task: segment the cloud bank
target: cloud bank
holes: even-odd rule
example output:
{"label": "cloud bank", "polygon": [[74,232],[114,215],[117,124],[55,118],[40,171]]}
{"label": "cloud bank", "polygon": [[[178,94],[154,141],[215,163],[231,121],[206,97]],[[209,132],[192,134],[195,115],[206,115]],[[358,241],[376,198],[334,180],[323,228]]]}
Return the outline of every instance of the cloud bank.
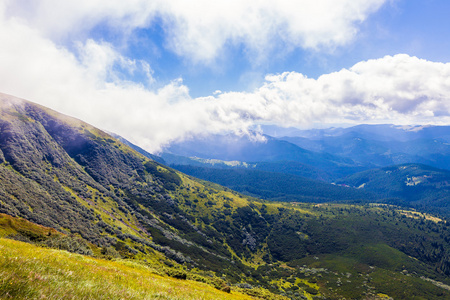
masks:
{"label": "cloud bank", "polygon": [[[244,39],[251,31],[242,29],[258,25],[261,12],[249,12],[254,19],[240,23],[222,20],[203,23],[213,31],[223,27],[223,35],[213,42],[206,32],[204,41],[200,35],[202,27],[189,19],[191,14],[183,11],[181,3],[177,14],[172,1],[158,10],[136,0],[135,4],[140,10],[126,6],[120,11],[122,1],[111,1],[115,10],[96,13],[102,6],[100,1],[81,2],[71,18],[65,19],[63,6],[60,18],[62,29],[53,27],[55,19],[45,20],[47,8],[53,1],[41,1],[33,8],[43,12],[26,20],[24,11],[15,15],[10,12],[16,10],[8,1],[0,2],[0,40],[4,41],[0,47],[0,91],[34,101],[59,111],[79,118],[103,129],[120,134],[154,153],[170,141],[202,134],[229,132],[246,135],[254,124],[271,124],[306,127],[318,123],[347,123],[450,124],[450,64],[433,62],[402,54],[360,62],[351,67],[313,79],[297,72],[267,75],[264,84],[252,92],[215,93],[208,97],[192,98],[182,79],[177,79],[158,89],[149,89],[146,85],[129,81],[125,75],[143,71],[149,82],[153,81],[151,67],[146,62],[125,57],[110,43],[89,38],[77,41],[71,49],[57,42],[59,37],[80,22],[91,28],[100,22],[107,22],[125,29],[148,25],[155,10],[162,17],[170,19],[172,28],[178,29],[184,19],[187,32],[178,36],[175,29],[168,39],[168,46],[194,60],[211,60],[229,39]],[[250,41],[247,45],[258,45],[258,42],[267,43],[268,31],[283,32],[301,47],[320,47],[346,42],[355,32],[354,22],[363,20],[368,12],[377,8],[384,1],[329,1],[329,6],[336,2],[353,9],[352,17],[334,17],[348,28],[341,37],[320,20],[310,29],[289,22],[289,18],[262,33],[260,41]],[[273,14],[289,13],[288,4],[280,4],[281,8],[273,9]],[[192,54],[195,43],[204,43],[204,53]],[[185,37],[193,44],[185,45],[181,42],[171,43]],[[260,7],[269,6],[268,2],[260,1]],[[228,22],[237,28],[231,29],[224,25]],[[321,9],[318,5],[308,9]],[[240,7],[244,4],[232,3]]]}

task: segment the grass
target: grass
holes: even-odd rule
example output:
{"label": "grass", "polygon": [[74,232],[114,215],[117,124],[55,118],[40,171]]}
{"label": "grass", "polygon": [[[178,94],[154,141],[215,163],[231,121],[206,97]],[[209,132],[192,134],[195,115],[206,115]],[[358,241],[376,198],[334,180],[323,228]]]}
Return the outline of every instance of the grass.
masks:
{"label": "grass", "polygon": [[62,235],[54,229],[38,225],[30,222],[22,218],[13,217],[5,214],[0,214],[0,237],[5,237],[9,235],[15,235],[21,232],[27,232],[36,236],[37,237],[42,236],[46,236],[50,234],[57,235]]}
{"label": "grass", "polygon": [[84,256],[63,251],[43,248],[17,241],[0,238],[0,299],[251,299],[250,297],[233,291],[229,293],[222,292],[204,283],[161,276],[153,273],[152,269],[140,264],[123,261],[108,261]]}

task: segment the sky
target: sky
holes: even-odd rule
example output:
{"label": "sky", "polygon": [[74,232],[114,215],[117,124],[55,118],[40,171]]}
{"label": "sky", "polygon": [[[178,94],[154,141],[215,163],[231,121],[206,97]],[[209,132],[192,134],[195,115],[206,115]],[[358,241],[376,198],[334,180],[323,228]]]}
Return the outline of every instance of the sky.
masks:
{"label": "sky", "polygon": [[149,151],[157,153],[171,142],[211,134],[233,133],[259,139],[258,126],[270,124],[286,127],[309,128],[357,124],[450,125],[450,1],[444,0],[252,0],[209,1],[205,0],[0,0],[0,92],[26,99],[78,118],[102,129],[119,134]]}

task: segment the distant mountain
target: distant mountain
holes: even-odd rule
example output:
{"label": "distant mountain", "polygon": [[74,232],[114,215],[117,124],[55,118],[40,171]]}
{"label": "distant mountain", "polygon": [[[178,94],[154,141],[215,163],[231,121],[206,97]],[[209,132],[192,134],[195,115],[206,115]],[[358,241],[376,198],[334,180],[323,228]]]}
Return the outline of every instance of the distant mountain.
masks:
{"label": "distant mountain", "polygon": [[[291,168],[286,168],[286,165],[291,161],[293,166],[297,166],[297,170],[304,169],[315,170],[308,173],[327,174],[322,178],[337,178],[366,169],[354,162],[351,158],[339,156],[322,152],[322,153],[306,150],[292,143],[274,138],[269,136],[264,136],[265,141],[255,141],[246,136],[240,137],[232,135],[215,135],[207,137],[174,143],[167,147],[161,155],[169,165],[192,165],[208,167],[213,160],[216,166],[221,165],[216,161],[235,161],[252,165],[261,166],[261,170],[278,169],[275,165],[279,165],[280,170],[290,169],[292,171],[285,173],[292,174],[298,174]],[[237,167],[247,167],[242,164],[238,164],[234,166],[228,164],[228,166]],[[319,180],[320,176],[310,178]],[[300,164],[304,166],[299,169]],[[266,165],[269,169],[262,167]],[[285,171],[275,171],[283,173]]]}
{"label": "distant mountain", "polygon": [[450,144],[441,140],[416,140],[403,142],[395,141],[380,141],[360,138],[356,133],[349,133],[343,136],[326,138],[317,141],[296,137],[284,138],[289,142],[317,152],[330,152],[345,157],[351,158],[356,162],[367,167],[385,166],[394,164],[409,163],[420,163],[447,168],[450,168]]}
{"label": "distant mountain", "polygon": [[305,149],[321,153],[332,153],[336,156],[348,158],[353,160],[359,164],[371,168],[406,163],[420,163],[442,168],[450,169],[450,126],[405,126],[383,125],[360,125],[348,128],[338,128],[297,132],[298,136],[288,136],[280,138]]}
{"label": "distant mountain", "polygon": [[[441,168],[450,169],[450,126],[406,126],[384,125],[359,125],[346,128],[338,128],[303,130],[292,128],[281,128],[274,126],[266,126],[262,128],[278,137],[264,135],[265,141],[231,135],[216,135],[179,142],[175,142],[168,146],[161,155],[169,165],[189,165],[203,167],[220,167],[249,168],[242,163],[253,166],[260,170],[304,176],[313,179],[321,179],[330,182],[338,178],[368,169],[406,163],[419,163]],[[303,168],[285,168],[288,162],[297,166],[302,163]],[[242,164],[221,164],[220,161],[236,161]],[[312,170],[305,175],[301,169],[308,169]],[[271,164],[267,170],[261,166]]]}
{"label": "distant mountain", "polygon": [[443,214],[450,216],[450,171],[436,168],[420,164],[404,164],[360,172],[337,181],[338,184],[347,185],[362,190],[369,191],[385,199],[393,198],[390,202],[394,204],[402,204],[426,211]]}
{"label": "distant mountain", "polygon": [[258,131],[263,133],[263,134],[271,136],[276,138],[283,137],[296,136],[300,136],[304,130],[299,129],[294,127],[282,127],[274,125],[260,125],[258,129]]}
{"label": "distant mountain", "polygon": [[[442,138],[447,141],[450,141],[450,126],[417,125],[413,125],[407,126],[387,124],[375,125],[362,124],[354,126],[342,128],[333,127],[324,129],[296,130],[292,128],[288,130],[279,129],[278,132],[287,134],[275,136],[278,138],[283,137],[301,137],[313,140],[320,140],[329,137],[337,137],[345,135],[349,133],[356,133],[360,138],[377,140],[382,141],[408,141],[420,139],[429,139]],[[268,132],[277,132],[276,129],[272,128]]]}
{"label": "distant mountain", "polygon": [[269,136],[264,136],[265,140],[253,140],[246,136],[241,137],[233,135],[214,135],[206,137],[173,143],[165,149],[165,152],[187,157],[195,157],[207,159],[217,159],[227,161],[261,162],[276,161],[295,161],[319,166],[323,166],[332,164],[355,165],[351,159],[338,157],[325,153],[316,153],[306,150],[286,141],[276,139]]}

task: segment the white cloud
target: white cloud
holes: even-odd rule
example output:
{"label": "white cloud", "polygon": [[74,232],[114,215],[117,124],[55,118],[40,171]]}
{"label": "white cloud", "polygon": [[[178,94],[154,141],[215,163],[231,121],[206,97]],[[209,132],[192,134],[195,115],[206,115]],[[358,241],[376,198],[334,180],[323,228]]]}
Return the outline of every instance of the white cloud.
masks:
{"label": "white cloud", "polygon": [[[295,72],[279,74],[266,77],[267,83],[251,96],[257,96],[266,101],[259,113],[254,115],[254,119],[270,119],[282,123],[294,125],[300,123],[327,122],[331,123],[348,122],[434,123],[441,122],[448,123],[450,115],[450,64],[436,63],[401,54],[358,63],[349,69],[344,69],[338,72],[323,75],[316,80]],[[266,110],[271,105],[275,105],[279,110]],[[281,111],[280,107],[287,109]]]}
{"label": "white cloud", "polygon": [[6,12],[10,15],[19,16],[30,26],[37,29],[46,37],[56,40],[70,40],[81,37],[97,26],[104,26],[115,29],[126,37],[135,29],[151,27],[157,21],[161,22],[166,34],[166,46],[173,52],[194,62],[213,63],[228,45],[243,46],[251,59],[258,60],[272,54],[275,49],[279,51],[298,47],[312,49],[329,49],[346,44],[356,36],[359,23],[363,22],[370,14],[378,10],[388,0],[282,0],[278,1],[264,0],[255,1],[227,0],[212,1],[208,0],[195,0],[191,1],[179,0],[132,0],[128,1],[116,0],[67,0],[63,1],[47,0],[32,1],[26,0],[4,1],[8,3]]}
{"label": "white cloud", "polygon": [[192,1],[174,0],[176,1],[165,1],[165,5],[158,8],[163,20],[169,37],[167,41],[168,47],[180,56],[186,56],[195,62],[210,62],[215,60],[227,45],[243,45],[250,58],[258,60],[266,58],[275,50],[279,51],[298,47],[312,49],[329,49],[346,44],[355,37],[359,23],[365,20],[369,14],[377,10],[387,0],[324,0],[320,1],[302,0],[293,1],[289,0],[272,1],[268,0],[254,1],[231,0],[225,1],[210,1],[206,0]]}

